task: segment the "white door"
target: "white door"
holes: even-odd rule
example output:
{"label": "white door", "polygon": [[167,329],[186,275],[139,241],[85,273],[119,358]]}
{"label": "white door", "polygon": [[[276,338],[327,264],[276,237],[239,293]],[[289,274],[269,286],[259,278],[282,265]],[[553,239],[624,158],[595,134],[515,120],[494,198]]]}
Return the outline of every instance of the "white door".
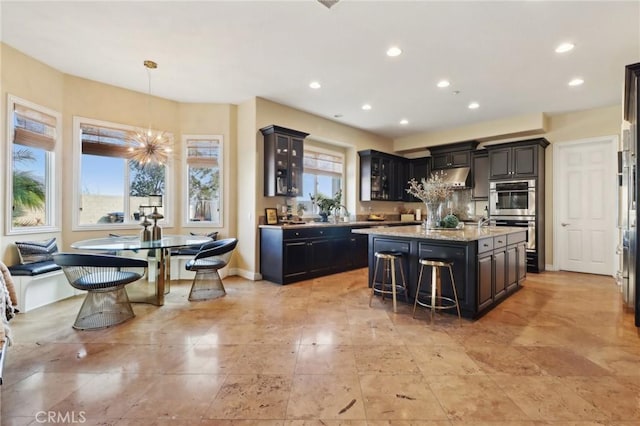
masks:
{"label": "white door", "polygon": [[617,137],[603,137],[554,145],[554,209],[556,209],[554,228],[560,270],[607,275],[614,275],[615,246],[617,241],[616,219],[617,170],[616,163]]}

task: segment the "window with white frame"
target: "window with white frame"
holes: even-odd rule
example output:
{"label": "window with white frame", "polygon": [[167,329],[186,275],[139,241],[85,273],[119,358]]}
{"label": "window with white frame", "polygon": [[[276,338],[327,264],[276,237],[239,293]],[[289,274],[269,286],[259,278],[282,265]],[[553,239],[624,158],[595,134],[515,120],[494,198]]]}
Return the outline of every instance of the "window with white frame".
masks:
{"label": "window with white frame", "polygon": [[158,212],[164,215],[164,224],[170,224],[170,209],[165,208],[169,203],[169,184],[170,176],[168,164],[148,163],[140,163],[132,159],[131,148],[135,143],[134,136],[139,130],[130,126],[78,117],[74,117],[74,129],[76,144],[78,170],[76,184],[77,204],[75,225],[81,229],[95,229],[119,227],[130,227],[140,221],[141,216],[150,212],[148,208],[150,195],[163,195],[163,207],[158,208]]}
{"label": "window with white frame", "polygon": [[7,219],[7,234],[14,234],[32,232],[43,232],[57,230],[58,225],[56,196],[59,192],[56,183],[55,151],[61,135],[61,115],[57,112],[9,94],[8,99],[8,148],[7,205],[11,206],[11,215]]}
{"label": "window with white frame", "polygon": [[184,213],[185,225],[195,225],[200,226],[204,224],[218,226],[222,226],[222,204],[223,200],[222,167],[223,140],[221,135],[182,135],[184,150],[183,160],[185,173],[184,178],[184,192],[188,198],[184,204],[187,209]]}
{"label": "window with white frame", "polygon": [[305,211],[305,215],[318,213],[313,208],[310,196],[315,196],[322,194],[328,197],[333,198],[337,192],[343,190],[344,178],[344,155],[342,152],[329,150],[306,145],[304,150],[303,189],[302,196],[297,198],[298,204],[304,206]]}

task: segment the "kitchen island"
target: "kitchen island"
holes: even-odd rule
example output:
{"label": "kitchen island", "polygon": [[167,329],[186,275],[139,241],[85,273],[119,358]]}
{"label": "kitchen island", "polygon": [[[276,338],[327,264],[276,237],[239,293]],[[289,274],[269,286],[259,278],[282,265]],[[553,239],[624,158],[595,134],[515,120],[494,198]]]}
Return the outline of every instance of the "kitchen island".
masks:
{"label": "kitchen island", "polygon": [[[453,262],[453,273],[462,316],[469,318],[476,318],[484,314],[519,288],[526,275],[526,233],[521,228],[509,227],[487,227],[467,226],[461,229],[449,229],[427,230],[420,225],[407,226],[353,229],[352,233],[368,235],[369,286],[373,278],[375,262],[374,253],[381,250],[392,250],[404,253],[402,261],[407,280],[410,302],[413,303],[419,272],[419,258],[439,259]],[[448,274],[442,274],[442,296],[453,297]],[[423,273],[422,291],[430,285],[431,273]],[[400,273],[396,269],[396,279],[401,280]],[[378,272],[378,281],[382,276],[382,271]],[[398,300],[405,300],[401,295]]]}

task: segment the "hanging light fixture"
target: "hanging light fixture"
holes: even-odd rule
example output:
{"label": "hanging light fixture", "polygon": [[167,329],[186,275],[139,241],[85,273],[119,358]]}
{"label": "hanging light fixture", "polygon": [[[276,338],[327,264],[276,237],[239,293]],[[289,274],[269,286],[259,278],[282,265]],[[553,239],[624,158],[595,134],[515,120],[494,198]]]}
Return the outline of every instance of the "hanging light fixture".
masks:
{"label": "hanging light fixture", "polygon": [[146,131],[136,131],[131,137],[133,145],[128,150],[130,154],[130,159],[139,163],[140,165],[145,166],[151,163],[164,164],[168,161],[169,154],[172,150],[170,146],[171,141],[164,132],[153,132],[151,128],[151,70],[157,68],[157,63],[150,60],[145,60],[143,65],[147,68],[148,80],[148,92],[147,105],[149,124]]}

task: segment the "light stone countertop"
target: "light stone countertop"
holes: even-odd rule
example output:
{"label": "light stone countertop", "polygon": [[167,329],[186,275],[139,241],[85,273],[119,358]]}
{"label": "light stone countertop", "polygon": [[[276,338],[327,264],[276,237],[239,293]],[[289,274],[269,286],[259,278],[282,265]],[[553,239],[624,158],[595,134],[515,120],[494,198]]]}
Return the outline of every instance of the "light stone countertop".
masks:
{"label": "light stone countertop", "polygon": [[475,225],[468,225],[461,229],[425,229],[420,225],[411,225],[409,226],[397,226],[385,228],[383,227],[356,229],[352,230],[353,233],[378,235],[380,236],[399,237],[415,239],[425,239],[468,242],[477,240],[488,237],[492,237],[511,234],[521,232],[525,232],[525,228],[515,227],[502,227],[486,226],[479,228]]}
{"label": "light stone countertop", "polygon": [[400,221],[387,220],[383,221],[356,221],[332,223],[333,222],[309,222],[302,224],[295,224],[259,225],[259,228],[286,229],[298,229],[324,227],[340,227],[363,226],[379,227],[393,225],[412,225],[419,224],[421,221]]}

